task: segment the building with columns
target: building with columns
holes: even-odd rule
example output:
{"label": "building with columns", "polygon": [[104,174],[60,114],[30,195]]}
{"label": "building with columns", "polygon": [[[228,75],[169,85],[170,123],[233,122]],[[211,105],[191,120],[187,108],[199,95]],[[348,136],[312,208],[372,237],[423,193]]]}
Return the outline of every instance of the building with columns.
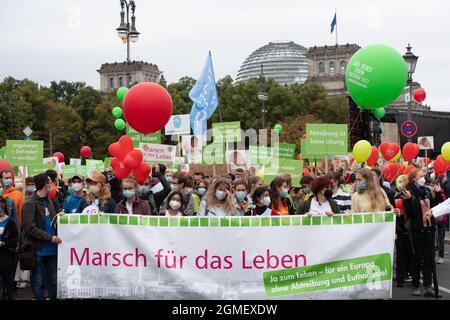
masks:
{"label": "building with columns", "polygon": [[132,62],[114,63],[105,63],[101,65],[101,67],[98,71],[100,75],[100,90],[103,92],[109,92],[123,86],[128,86],[135,83],[146,82],[159,82],[162,74],[157,65],[142,61],[130,61]]}

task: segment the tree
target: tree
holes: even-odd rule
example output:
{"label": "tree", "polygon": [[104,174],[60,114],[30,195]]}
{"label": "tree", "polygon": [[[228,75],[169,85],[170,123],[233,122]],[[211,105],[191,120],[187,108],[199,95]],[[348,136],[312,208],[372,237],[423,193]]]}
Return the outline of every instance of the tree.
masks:
{"label": "tree", "polygon": [[304,116],[299,114],[298,116],[289,121],[279,123],[282,125],[283,129],[281,133],[279,138],[280,142],[296,144],[296,152],[297,154],[301,152],[300,147],[300,140],[302,136],[306,133],[306,123],[319,123],[323,122],[315,115],[310,115]]}
{"label": "tree", "polygon": [[[79,90],[79,94],[73,97],[71,104],[75,111],[79,114],[81,118],[82,124],[81,123],[82,131],[85,128],[87,123],[94,117],[94,113],[95,109],[102,100],[102,96],[100,92],[96,90],[89,86]],[[89,132],[83,132],[83,134],[89,136]],[[116,103],[119,104],[119,102]]]}
{"label": "tree", "polygon": [[192,106],[193,102],[189,97],[189,92],[195,84],[196,80],[190,77],[183,77],[176,83],[171,84],[167,87],[168,91],[172,98],[173,106],[173,114],[186,114],[190,113]]}
{"label": "tree", "polygon": [[81,89],[87,85],[83,82],[69,82],[64,80],[57,82],[52,80],[50,88],[53,93],[53,97],[55,101],[64,102],[67,104],[70,104],[75,96],[79,95]]}

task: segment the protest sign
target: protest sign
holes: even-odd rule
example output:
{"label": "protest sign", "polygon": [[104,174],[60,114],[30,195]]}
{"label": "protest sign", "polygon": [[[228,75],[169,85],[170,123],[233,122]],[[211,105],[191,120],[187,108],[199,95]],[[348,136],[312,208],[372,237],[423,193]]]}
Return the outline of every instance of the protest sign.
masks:
{"label": "protest sign", "polygon": [[181,115],[172,115],[168,123],[166,124],[165,129],[165,134],[168,135],[179,135],[190,134],[190,115],[188,114],[183,114]]}
{"label": "protest sign", "polygon": [[302,155],[307,158],[311,155],[328,156],[339,155],[348,153],[348,126],[344,124],[306,124],[306,140],[304,145],[306,153],[302,150]]}
{"label": "protest sign", "polygon": [[202,152],[202,164],[206,165],[221,164],[225,164],[225,145],[222,143],[211,143],[211,144],[204,146]]}
{"label": "protest sign", "polygon": [[6,142],[5,155],[6,159],[10,164],[14,166],[27,165],[38,165],[43,164],[43,141],[38,140],[34,141],[16,140],[7,140]]}
{"label": "protest sign", "polygon": [[56,157],[48,157],[43,159],[43,164],[47,164],[52,166],[51,170],[52,169],[59,173],[60,172],[59,159]]}
{"label": "protest sign", "polygon": [[154,144],[144,143],[140,143],[139,148],[142,152],[144,161],[152,162],[157,163],[161,163],[161,161],[173,162],[175,160],[176,152],[176,146],[168,145]]}
{"label": "protest sign", "polygon": [[392,264],[395,229],[394,214],[390,212],[327,216],[243,217],[168,217],[109,214],[95,215],[72,214],[59,217],[58,234],[64,240],[58,247],[58,299],[76,298],[127,299],[273,299],[386,299],[392,296]]}
{"label": "protest sign", "polygon": [[133,142],[134,148],[138,148],[140,143],[159,144],[161,143],[161,135],[160,131],[156,132],[157,133],[149,134],[145,135],[138,132],[132,128],[127,124],[126,127],[126,135],[130,136]]}
{"label": "protest sign", "polygon": [[87,175],[87,168],[86,166],[74,165],[66,165],[61,168],[61,173],[63,174],[63,178],[70,178],[74,176],[74,175],[78,175],[82,177],[86,177]]}
{"label": "protest sign", "polygon": [[282,143],[278,143],[273,146],[273,155],[276,157],[287,159],[294,159],[295,157],[295,151],[296,147],[295,144]]}
{"label": "protest sign", "polygon": [[237,142],[241,142],[241,129],[239,120],[234,122],[231,122],[213,123],[212,126],[213,143]]}
{"label": "protest sign", "polygon": [[100,172],[100,173],[104,171],[104,163],[102,160],[86,159],[86,164],[87,176],[93,176],[91,175],[95,172]]}
{"label": "protest sign", "polygon": [[77,158],[70,158],[70,165],[81,165],[82,163],[81,159]]}
{"label": "protest sign", "polygon": [[44,172],[50,169],[54,169],[54,166],[50,164],[38,164],[40,165],[36,165],[28,166],[28,176],[33,176]]}

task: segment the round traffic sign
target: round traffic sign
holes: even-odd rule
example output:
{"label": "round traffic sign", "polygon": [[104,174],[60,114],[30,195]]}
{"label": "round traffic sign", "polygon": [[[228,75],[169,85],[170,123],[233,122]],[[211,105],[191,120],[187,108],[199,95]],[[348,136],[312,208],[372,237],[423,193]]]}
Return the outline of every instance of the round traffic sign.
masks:
{"label": "round traffic sign", "polygon": [[409,138],[414,136],[417,132],[417,125],[412,121],[406,121],[402,124],[401,129],[401,131],[403,135]]}

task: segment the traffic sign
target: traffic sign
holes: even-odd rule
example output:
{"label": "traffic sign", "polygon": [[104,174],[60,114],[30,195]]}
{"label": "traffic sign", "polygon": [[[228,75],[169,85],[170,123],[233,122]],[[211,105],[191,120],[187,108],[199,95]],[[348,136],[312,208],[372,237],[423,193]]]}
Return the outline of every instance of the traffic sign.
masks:
{"label": "traffic sign", "polygon": [[33,131],[30,127],[26,127],[23,131],[23,132],[27,137],[31,135]]}
{"label": "traffic sign", "polygon": [[410,138],[414,136],[417,132],[417,125],[412,121],[406,121],[402,124],[401,129],[401,131],[404,136]]}

